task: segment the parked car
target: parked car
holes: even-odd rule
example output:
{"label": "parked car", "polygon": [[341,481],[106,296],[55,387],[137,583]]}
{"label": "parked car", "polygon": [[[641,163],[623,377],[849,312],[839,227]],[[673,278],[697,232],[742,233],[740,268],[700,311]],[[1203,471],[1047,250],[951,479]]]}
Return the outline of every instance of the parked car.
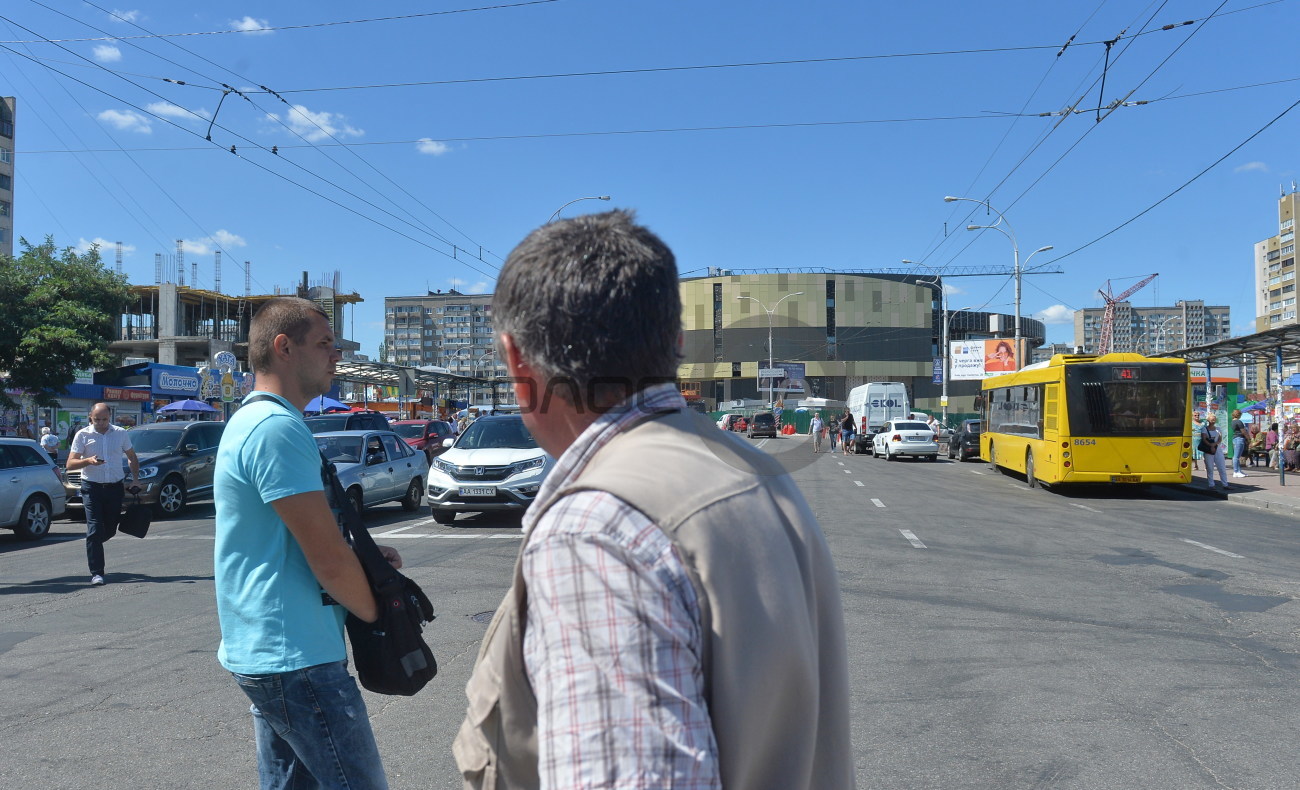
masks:
{"label": "parked car", "polygon": [[311,416],[304,419],[312,432],[316,433],[351,430],[392,430],[389,420],[383,413],[372,411],[361,411],[359,412],[343,412]]}
{"label": "parked car", "polygon": [[50,457],[34,440],[2,436],[0,440],[0,528],[11,529],[22,539],[35,540],[48,534],[52,521],[65,513],[65,491],[59,470]]}
{"label": "parked car", "polygon": [[540,448],[518,415],[480,416],[456,440],[445,440],[448,450],[434,459],[428,481],[428,494],[432,516],[439,524],[451,524],[458,512],[524,511],[531,503],[555,461]]}
{"label": "parked car", "polygon": [[392,430],[415,450],[424,452],[427,460],[431,462],[433,458],[445,451],[442,441],[455,436],[455,431],[449,423],[440,420],[422,419],[413,419],[390,422]]}
{"label": "parked car", "polygon": [[980,419],[968,419],[962,421],[956,430],[952,432],[948,445],[947,458],[964,461],[972,457],[980,457],[980,445],[981,423]]}
{"label": "parked car", "polygon": [[873,437],[871,455],[884,458],[891,461],[904,456],[923,457],[933,461],[937,459],[939,448],[935,432],[924,422],[905,420],[887,421],[880,431]]}
{"label": "parked car", "polygon": [[420,507],[428,472],[428,464],[424,454],[415,450],[392,431],[351,430],[316,433],[315,438],[319,449],[326,459],[334,464],[340,482],[357,512],[363,514],[366,508],[393,501],[399,501],[405,511],[414,512]]}
{"label": "parked car", "polygon": [[755,414],[748,422],[747,431],[747,436],[752,439],[758,436],[766,436],[774,438],[778,435],[778,430],[775,415],[770,412],[760,412]]}
{"label": "parked car", "polygon": [[[129,436],[139,461],[141,486],[138,495],[142,503],[151,505],[160,517],[176,516],[190,502],[211,497],[217,447],[226,424],[219,421],[154,422],[131,429]],[[81,506],[81,470],[65,473],[65,488],[69,505]],[[127,492],[126,503],[134,503],[134,495]]]}
{"label": "parked car", "polygon": [[718,421],[718,427],[723,430],[734,431],[739,430],[738,425],[743,422],[743,416],[736,414],[724,414]]}

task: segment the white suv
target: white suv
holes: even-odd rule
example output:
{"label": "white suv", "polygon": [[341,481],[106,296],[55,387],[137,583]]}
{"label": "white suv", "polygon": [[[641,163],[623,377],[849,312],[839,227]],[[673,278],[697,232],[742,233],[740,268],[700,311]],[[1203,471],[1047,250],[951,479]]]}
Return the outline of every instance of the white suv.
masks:
{"label": "white suv", "polygon": [[554,460],[539,447],[518,415],[483,416],[471,423],[457,439],[444,441],[447,451],[434,458],[429,472],[427,490],[432,516],[439,524],[451,524],[458,512],[523,511],[532,503],[544,479],[554,464]]}

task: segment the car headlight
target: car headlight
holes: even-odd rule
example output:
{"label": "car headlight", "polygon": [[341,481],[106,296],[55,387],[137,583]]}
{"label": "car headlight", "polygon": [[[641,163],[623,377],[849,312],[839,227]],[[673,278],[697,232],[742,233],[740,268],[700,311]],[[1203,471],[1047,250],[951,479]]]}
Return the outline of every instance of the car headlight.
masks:
{"label": "car headlight", "polygon": [[159,470],[157,466],[148,466],[140,468],[139,479],[143,480],[157,476]]}
{"label": "car headlight", "polygon": [[512,474],[517,474],[528,471],[542,468],[545,464],[545,457],[539,457],[531,460],[516,463],[512,465]]}
{"label": "car headlight", "polygon": [[451,475],[456,469],[455,465],[449,463],[439,458],[435,458],[433,461],[433,467],[438,470],[446,474]]}

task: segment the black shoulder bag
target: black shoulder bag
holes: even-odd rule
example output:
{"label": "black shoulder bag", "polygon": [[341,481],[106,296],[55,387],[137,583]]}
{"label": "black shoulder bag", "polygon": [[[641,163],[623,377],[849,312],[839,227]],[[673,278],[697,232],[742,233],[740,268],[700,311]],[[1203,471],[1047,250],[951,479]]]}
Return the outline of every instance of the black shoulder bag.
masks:
{"label": "black shoulder bag", "polygon": [[[348,612],[345,624],[361,686],[379,694],[410,696],[421,690],[437,673],[437,664],[431,650],[422,636],[423,626],[435,618],[431,602],[416,583],[399,572],[383,557],[342,487],[333,464],[322,455],[322,477],[328,496],[339,513],[344,532],[361,564],[376,600],[378,619],[373,623],[367,623]],[[276,400],[268,395],[253,395],[245,404],[260,400]]]}
{"label": "black shoulder bag", "polygon": [[342,488],[333,465],[322,456],[322,469],[342,518],[354,552],[360,561],[376,600],[378,619],[373,623],[368,623],[348,612],[345,624],[360,682],[364,688],[379,694],[410,696],[421,690],[437,673],[437,664],[431,650],[422,636],[423,626],[435,618],[432,604],[418,584],[397,571],[382,555]]}

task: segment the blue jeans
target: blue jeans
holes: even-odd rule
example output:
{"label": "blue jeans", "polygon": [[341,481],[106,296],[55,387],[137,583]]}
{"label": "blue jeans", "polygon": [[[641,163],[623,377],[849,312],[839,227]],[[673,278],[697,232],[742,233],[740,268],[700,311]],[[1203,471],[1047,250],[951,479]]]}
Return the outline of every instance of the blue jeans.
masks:
{"label": "blue jeans", "polygon": [[1234,453],[1233,458],[1233,473],[1241,473],[1240,462],[1246,446],[1246,440],[1241,437],[1234,437],[1233,442]]}
{"label": "blue jeans", "polygon": [[363,699],[345,660],[283,673],[263,675],[232,674],[251,701],[258,760],[261,790],[312,790],[319,788],[347,790],[387,790],[388,786]]}
{"label": "blue jeans", "polygon": [[86,547],[88,565],[91,575],[103,575],[105,566],[103,543],[116,533],[121,514],[124,494],[124,487],[121,482],[105,484],[94,483],[83,479],[81,486],[81,493],[87,526]]}

